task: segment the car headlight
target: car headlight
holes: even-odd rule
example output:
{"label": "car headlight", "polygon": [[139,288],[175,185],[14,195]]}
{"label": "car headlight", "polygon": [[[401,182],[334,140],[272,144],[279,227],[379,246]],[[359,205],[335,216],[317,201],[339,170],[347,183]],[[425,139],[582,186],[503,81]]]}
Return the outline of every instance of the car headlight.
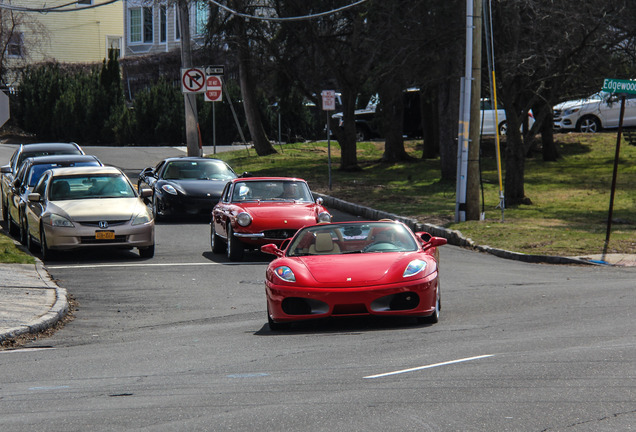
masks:
{"label": "car headlight", "polygon": [[564,111],[564,115],[570,115],[579,111],[581,109],[579,108],[569,108],[571,109],[567,109]]}
{"label": "car headlight", "polygon": [[422,260],[412,260],[408,265],[405,270],[403,274],[403,277],[408,277],[413,276],[423,271],[426,267],[426,262]]}
{"label": "car headlight", "polygon": [[50,216],[50,220],[51,226],[58,227],[74,227],[74,224],[68,219],[62,216],[55,214],[51,214]]}
{"label": "car headlight", "polygon": [[332,216],[327,212],[320,212],[318,216],[318,222],[331,222],[332,218]]}
{"label": "car headlight", "polygon": [[242,212],[238,214],[236,219],[238,224],[243,227],[247,226],[252,222],[252,218],[249,214],[245,212]]}
{"label": "car headlight", "polygon": [[141,225],[150,222],[151,218],[149,214],[146,212],[142,212],[133,218],[132,224],[133,226],[137,225]]}
{"label": "car headlight", "polygon": [[281,279],[287,282],[294,282],[296,281],[295,276],[292,270],[287,266],[282,266],[274,269],[274,273]]}
{"label": "car headlight", "polygon": [[161,186],[161,188],[162,190],[172,195],[176,195],[178,194],[177,190],[171,185],[169,184],[165,184]]}

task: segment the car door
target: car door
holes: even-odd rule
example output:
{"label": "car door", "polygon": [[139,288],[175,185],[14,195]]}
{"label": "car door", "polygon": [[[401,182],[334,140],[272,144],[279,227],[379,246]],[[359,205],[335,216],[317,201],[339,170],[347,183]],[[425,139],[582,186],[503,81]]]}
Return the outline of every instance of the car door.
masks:
{"label": "car door", "polygon": [[212,219],[212,223],[214,223],[214,227],[217,234],[222,237],[227,238],[227,223],[229,216],[229,210],[231,203],[232,190],[234,183],[230,182],[225,186],[220,200],[213,209]]}
{"label": "car door", "polygon": [[52,174],[51,171],[46,171],[43,175],[40,180],[34,188],[32,193],[37,193],[40,197],[39,201],[28,200],[25,209],[28,234],[39,241],[40,241],[40,224],[41,218],[46,209],[46,195],[48,183]]}

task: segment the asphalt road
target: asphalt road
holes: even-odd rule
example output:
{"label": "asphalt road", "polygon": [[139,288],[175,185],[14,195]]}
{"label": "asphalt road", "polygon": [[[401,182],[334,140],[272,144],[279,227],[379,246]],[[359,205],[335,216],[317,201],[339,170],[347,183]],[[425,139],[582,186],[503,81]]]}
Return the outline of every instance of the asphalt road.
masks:
{"label": "asphalt road", "polygon": [[[76,253],[47,265],[51,274],[80,303],[74,320],[52,336],[31,343],[21,350],[0,352],[0,423],[6,431],[64,430],[209,431],[626,431],[636,429],[636,393],[635,268],[621,267],[553,266],[510,261],[450,246],[441,247],[442,315],[438,325],[418,325],[409,320],[353,319],[301,324],[286,332],[270,332],[265,320],[264,273],[269,257],[258,253],[248,254],[244,263],[235,264],[210,253],[208,221],[179,221],[157,225],[155,258],[143,262],[134,252]],[[127,171],[155,164],[161,157],[153,151],[130,149],[86,149],[106,162],[123,160]]]}

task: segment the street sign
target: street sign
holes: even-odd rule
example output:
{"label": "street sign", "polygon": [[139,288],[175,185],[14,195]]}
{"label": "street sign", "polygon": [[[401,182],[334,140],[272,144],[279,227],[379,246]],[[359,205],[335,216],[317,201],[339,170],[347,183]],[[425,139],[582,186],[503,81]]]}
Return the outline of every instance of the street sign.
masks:
{"label": "street sign", "polygon": [[606,78],[604,81],[602,90],[611,93],[617,93],[636,94],[636,81],[630,80],[613,79]]}
{"label": "street sign", "polygon": [[206,76],[215,75],[224,75],[224,66],[206,66],[205,70]]}
{"label": "street sign", "polygon": [[9,98],[4,92],[0,91],[0,126],[4,125],[8,120],[10,117],[10,113]]}
{"label": "street sign", "polygon": [[181,69],[182,77],[182,93],[200,93],[205,91],[205,75],[204,71],[200,68],[191,68],[187,69],[183,68],[185,69]]}
{"label": "street sign", "polygon": [[322,103],[324,112],[325,111],[331,111],[335,110],[335,91],[333,90],[324,90],[321,92],[322,98]]}
{"label": "street sign", "polygon": [[216,102],[222,101],[222,82],[220,76],[206,76],[206,82],[205,101],[209,101]]}

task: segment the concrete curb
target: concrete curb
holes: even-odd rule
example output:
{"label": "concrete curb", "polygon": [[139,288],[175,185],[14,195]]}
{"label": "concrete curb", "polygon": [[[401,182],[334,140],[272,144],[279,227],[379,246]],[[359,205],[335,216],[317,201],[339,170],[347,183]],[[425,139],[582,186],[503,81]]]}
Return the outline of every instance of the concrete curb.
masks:
{"label": "concrete curb", "polygon": [[449,244],[472,249],[491,254],[502,258],[534,263],[561,264],[573,264],[600,265],[600,264],[577,258],[555,256],[533,255],[526,254],[499,249],[488,246],[481,246],[476,244],[472,239],[464,237],[460,231],[448,229],[437,225],[424,223],[419,223],[413,219],[359,205],[326,195],[314,192],[314,196],[322,198],[326,207],[335,209],[356,215],[369,220],[375,220],[386,218],[401,221],[414,231],[425,231],[434,236],[443,237],[447,239]]}

